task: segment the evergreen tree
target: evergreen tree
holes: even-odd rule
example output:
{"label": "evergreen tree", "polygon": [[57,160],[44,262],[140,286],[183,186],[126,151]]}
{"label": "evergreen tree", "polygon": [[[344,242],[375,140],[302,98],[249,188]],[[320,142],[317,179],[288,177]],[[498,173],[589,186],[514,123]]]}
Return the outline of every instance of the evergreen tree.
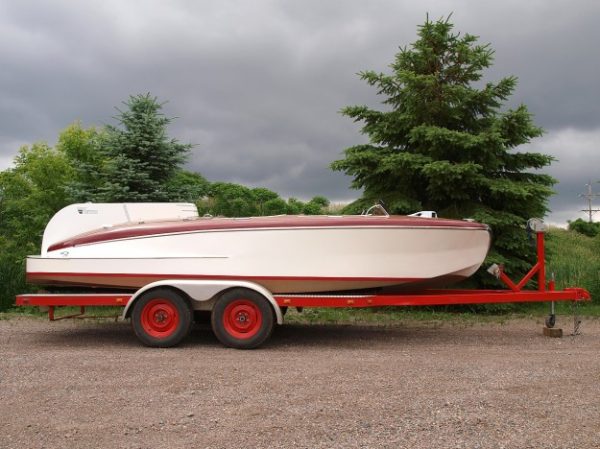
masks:
{"label": "evergreen tree", "polygon": [[169,201],[170,193],[166,187],[185,160],[191,145],[181,143],[167,136],[167,127],[173,120],[161,114],[162,104],[149,94],[131,96],[125,104],[127,108],[116,117],[121,127],[107,126],[104,133],[104,138],[99,141],[103,164],[99,173],[100,184],[92,196],[93,201],[115,202],[122,201],[136,202],[153,201]]}
{"label": "evergreen tree", "polygon": [[501,108],[515,90],[517,79],[511,75],[495,83],[481,83],[484,70],[493,63],[493,51],[489,45],[478,45],[476,36],[455,34],[449,19],[432,22],[428,18],[418,31],[418,40],[409,47],[401,48],[391,66],[392,74],[364,71],[359,75],[384,98],[385,112],[362,106],[346,107],[341,113],[364,124],[362,131],[371,138],[369,144],[353,146],[345,150],[345,158],[334,162],[332,168],[353,176],[353,187],[363,189],[363,196],[349,208],[359,210],[381,198],[394,213],[407,213],[419,210],[437,210],[441,216],[459,218],[471,217],[490,225],[494,232],[494,246],[488,259],[502,263],[507,262],[507,269],[520,272],[529,265],[532,252],[523,231],[523,225],[528,218],[544,216],[555,179],[536,171],[552,163],[553,158],[539,153],[515,151],[517,147],[542,134],[543,130],[533,124],[532,117],[524,104],[510,110]]}

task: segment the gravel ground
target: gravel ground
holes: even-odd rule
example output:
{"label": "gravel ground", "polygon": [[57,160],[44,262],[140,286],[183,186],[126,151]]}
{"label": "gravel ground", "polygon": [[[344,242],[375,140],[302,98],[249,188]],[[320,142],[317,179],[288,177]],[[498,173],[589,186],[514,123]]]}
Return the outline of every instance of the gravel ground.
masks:
{"label": "gravel ground", "polygon": [[[584,318],[581,336],[555,339],[542,336],[542,321],[522,320],[502,324],[438,325],[415,322],[399,327],[289,325],[279,328],[262,348],[248,352],[220,347],[208,328],[197,328],[183,346],[169,349],[141,348],[127,323],[84,321],[49,322],[38,319],[17,318],[0,322],[0,448],[329,448],[600,448],[600,321]],[[572,323],[563,317],[558,324],[570,333]]]}

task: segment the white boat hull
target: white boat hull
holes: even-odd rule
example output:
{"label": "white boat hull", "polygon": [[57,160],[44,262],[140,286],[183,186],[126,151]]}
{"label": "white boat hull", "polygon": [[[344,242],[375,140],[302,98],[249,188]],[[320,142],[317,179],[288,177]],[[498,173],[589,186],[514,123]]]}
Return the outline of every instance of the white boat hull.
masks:
{"label": "white boat hull", "polygon": [[27,281],[38,283],[136,289],[154,281],[168,279],[234,279],[251,281],[262,285],[273,293],[315,292],[336,291],[392,286],[415,283],[422,289],[429,284],[459,280],[470,276],[480,267],[490,245],[490,233],[480,225],[469,227],[415,226],[374,226],[368,223],[364,226],[351,226],[274,228],[218,229],[135,237],[104,241],[57,249],[40,256],[29,257],[27,261]]}

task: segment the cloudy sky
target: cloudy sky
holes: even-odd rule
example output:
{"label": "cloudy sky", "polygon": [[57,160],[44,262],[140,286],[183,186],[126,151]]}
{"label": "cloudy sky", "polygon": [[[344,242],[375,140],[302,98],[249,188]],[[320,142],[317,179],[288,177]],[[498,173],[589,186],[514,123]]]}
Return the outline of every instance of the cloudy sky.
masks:
{"label": "cloudy sky", "polygon": [[561,223],[580,216],[585,203],[579,196],[588,180],[600,181],[600,26],[600,2],[577,0],[484,1],[466,0],[378,0],[216,1],[113,0],[64,1],[0,0],[0,170],[10,166],[19,146],[41,140],[53,144],[61,130],[77,119],[87,126],[114,123],[115,108],[131,94],[149,92],[167,102],[165,114],[178,117],[170,129],[171,136],[196,145],[187,167],[211,179],[268,187],[286,197],[309,198],[320,193],[335,201],[348,201],[360,195],[349,188],[350,179],[327,168],[347,147],[363,141],[359,126],[338,113],[345,105],[364,104],[377,107],[381,99],[355,74],[363,69],[386,71],[399,47],[415,41],[417,25],[423,23],[427,12],[433,19],[452,14],[457,31],[478,35],[482,43],[491,43],[496,52],[494,65],[484,79],[491,81],[515,74],[520,82],[510,104],[525,103],[547,133],[526,148],[553,155],[559,160],[547,171],[559,180],[551,206],[550,222]]}

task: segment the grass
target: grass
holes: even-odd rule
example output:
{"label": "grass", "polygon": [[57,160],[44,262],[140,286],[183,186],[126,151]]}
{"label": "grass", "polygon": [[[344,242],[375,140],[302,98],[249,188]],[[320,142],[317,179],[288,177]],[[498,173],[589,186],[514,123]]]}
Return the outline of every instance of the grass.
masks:
{"label": "grass", "polygon": [[[320,324],[361,324],[387,326],[394,326],[417,322],[430,323],[442,325],[443,323],[468,327],[476,324],[487,323],[503,324],[509,320],[537,318],[541,321],[549,314],[551,306],[547,303],[529,305],[521,310],[502,313],[486,314],[467,311],[459,312],[449,312],[442,308],[426,307],[394,307],[366,309],[336,308],[323,308],[305,309],[300,313],[291,309],[285,316],[285,323]],[[576,311],[579,316],[600,317],[600,307],[584,307],[578,304]],[[555,313],[560,316],[572,316],[574,312],[573,305],[569,303],[556,303]]]}
{"label": "grass", "polygon": [[[600,316],[600,237],[588,237],[572,231],[556,228],[549,231],[546,248],[547,254],[547,278],[554,276],[556,280],[556,287],[560,289],[568,287],[581,287],[587,289],[592,297],[592,302],[580,303],[581,314]],[[559,304],[560,310],[570,307],[568,303]]]}
{"label": "grass", "polygon": [[485,315],[481,316],[471,313],[454,313],[441,310],[432,310],[432,308],[412,307],[386,307],[384,308],[322,308],[304,309],[301,313],[293,309],[289,310],[285,317],[285,323],[332,324],[362,324],[384,326],[395,326],[413,322],[423,322],[436,324],[449,323],[468,326],[483,322],[490,322],[503,323],[513,315]]}

